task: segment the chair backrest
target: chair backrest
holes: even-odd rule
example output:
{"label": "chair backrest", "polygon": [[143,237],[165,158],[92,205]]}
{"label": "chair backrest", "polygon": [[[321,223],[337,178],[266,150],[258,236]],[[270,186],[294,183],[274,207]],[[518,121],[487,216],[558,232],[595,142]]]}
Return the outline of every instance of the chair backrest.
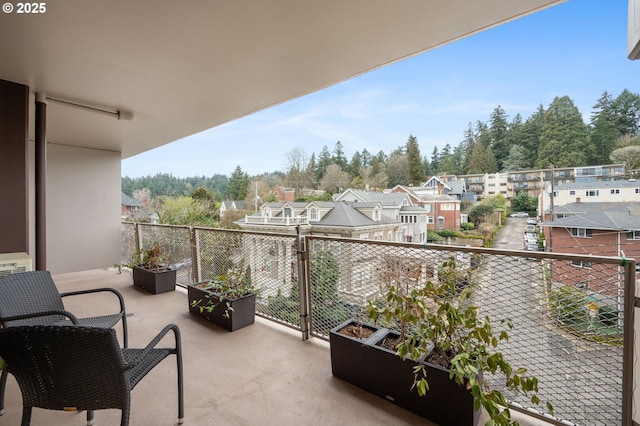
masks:
{"label": "chair backrest", "polygon": [[63,302],[49,271],[30,271],[5,276],[0,278],[0,324],[6,327],[19,325],[42,324],[53,324],[66,318],[60,315],[55,315],[5,323],[2,318],[58,310],[64,310]]}
{"label": "chair backrest", "polygon": [[10,372],[14,375],[20,387],[25,405],[35,407],[57,410],[93,410],[115,408],[122,409],[128,405],[130,390],[126,374],[126,368],[118,342],[115,331],[111,329],[75,326],[14,326],[0,330],[0,356],[5,360]]}

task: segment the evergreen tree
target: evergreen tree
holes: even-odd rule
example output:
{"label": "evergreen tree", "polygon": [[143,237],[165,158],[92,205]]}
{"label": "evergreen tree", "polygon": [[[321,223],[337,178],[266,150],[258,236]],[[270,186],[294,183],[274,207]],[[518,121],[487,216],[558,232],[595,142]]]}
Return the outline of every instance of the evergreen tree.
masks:
{"label": "evergreen tree", "polygon": [[464,136],[463,141],[459,144],[462,157],[461,172],[463,174],[467,174],[469,169],[469,164],[471,160],[471,152],[473,151],[476,141],[475,134],[471,121],[468,124],[467,130],[464,131],[463,136]]}
{"label": "evergreen tree", "polygon": [[337,141],[334,147],[333,154],[331,159],[332,163],[338,165],[343,171],[348,172],[349,170],[349,165],[343,150],[343,146],[341,142]]}
{"label": "evergreen tree", "polygon": [[438,147],[436,146],[435,146],[432,152],[431,157],[431,161],[430,163],[432,171],[434,174],[438,174],[439,171],[440,159],[441,158],[438,151]]}
{"label": "evergreen tree", "polygon": [[408,180],[409,184],[417,186],[425,180],[425,176],[423,168],[422,168],[420,151],[417,139],[412,135],[410,135],[406,147],[406,153],[408,165]]}
{"label": "evergreen tree", "polygon": [[540,104],[535,113],[530,116],[524,123],[520,132],[518,141],[516,143],[522,146],[527,151],[527,155],[531,160],[532,164],[538,156],[538,150],[540,143],[540,139],[544,122],[544,117],[545,111],[543,106]]}
{"label": "evergreen tree", "polygon": [[614,100],[612,106],[617,116],[617,124],[620,135],[624,135],[633,137],[639,134],[640,128],[640,95],[633,93],[626,89]]}
{"label": "evergreen tree", "polygon": [[505,162],[502,170],[509,171],[525,170],[531,167],[530,157],[528,155],[526,149],[519,145],[512,145],[509,156]]}
{"label": "evergreen tree", "polygon": [[594,154],[594,158],[590,159],[590,164],[605,164],[614,148],[617,141],[621,135],[619,130],[617,117],[613,107],[613,99],[611,95],[605,91],[593,107],[594,110],[591,116],[591,133],[590,138]]}
{"label": "evergreen tree", "polygon": [[380,163],[385,165],[388,160],[388,156],[383,152],[385,151],[380,150],[376,156],[376,157],[379,162]]}
{"label": "evergreen tree", "polygon": [[231,175],[229,179],[229,184],[227,190],[227,200],[245,200],[249,192],[249,185],[250,181],[247,173],[243,172],[240,166],[237,166],[234,171]]}
{"label": "evergreen tree", "polygon": [[363,163],[361,158],[361,154],[357,151],[355,152],[353,156],[349,165],[349,172],[354,178],[356,177],[360,177],[361,175],[361,170],[363,166]]}
{"label": "evergreen tree", "polygon": [[319,157],[317,162],[316,171],[315,175],[318,182],[321,181],[324,176],[326,170],[329,165],[332,164],[331,154],[327,146],[325,145],[320,152]]}
{"label": "evergreen tree", "polygon": [[373,157],[372,156],[366,148],[365,147],[362,151],[361,156],[362,165],[365,167],[367,167],[371,165],[371,162]]}
{"label": "evergreen tree", "polygon": [[498,170],[502,170],[503,164],[509,154],[510,147],[508,137],[508,125],[507,116],[504,110],[499,106],[497,106],[492,113],[490,117],[490,127],[489,129],[491,141],[491,147],[496,159]]}
{"label": "evergreen tree", "polygon": [[541,169],[553,164],[558,167],[586,166],[589,152],[588,146],[589,138],[588,130],[577,107],[567,95],[562,97],[556,97],[549,107],[545,114],[543,128],[536,166]]}
{"label": "evergreen tree", "polygon": [[497,171],[497,164],[490,146],[485,146],[481,143],[476,143],[471,153],[471,159],[469,163],[469,174],[492,173]]}

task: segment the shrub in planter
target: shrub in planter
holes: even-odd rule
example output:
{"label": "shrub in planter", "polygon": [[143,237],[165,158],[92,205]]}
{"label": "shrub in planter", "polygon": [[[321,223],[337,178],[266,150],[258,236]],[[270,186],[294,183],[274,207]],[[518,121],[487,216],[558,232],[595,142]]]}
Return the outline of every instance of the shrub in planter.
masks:
{"label": "shrub in planter", "polygon": [[152,242],[147,248],[141,249],[133,255],[130,266],[133,270],[133,281],[134,285],[155,294],[162,293],[175,290],[176,278],[176,269],[170,265],[170,260],[162,243],[158,242]]}
{"label": "shrub in planter", "polygon": [[[373,320],[400,329],[400,336],[394,347],[398,355],[404,359],[425,360],[415,367],[413,385],[419,395],[426,395],[430,392],[438,392],[432,385],[426,364],[435,364],[448,371],[450,380],[471,393],[475,412],[483,407],[489,415],[493,424],[500,425],[511,424],[511,418],[506,399],[500,391],[490,388],[483,377],[497,373],[502,374],[506,389],[531,395],[530,399],[533,404],[541,403],[537,397],[538,383],[536,377],[527,377],[525,368],[514,368],[497,349],[500,342],[509,339],[507,331],[495,332],[489,318],[478,318],[478,308],[470,303],[472,285],[468,285],[471,278],[469,273],[458,268],[452,257],[437,269],[437,279],[427,281],[423,284],[417,268],[410,273],[412,285],[395,278],[389,282],[384,305],[369,304],[369,314]],[[509,329],[513,326],[509,321],[504,321]],[[553,407],[547,403],[547,409],[553,413]],[[468,283],[461,286],[462,281]],[[456,408],[448,406],[448,410]]]}
{"label": "shrub in planter", "polygon": [[255,315],[256,290],[252,284],[250,267],[241,264],[230,268],[226,274],[220,275],[209,281],[188,286],[189,304],[190,311],[231,331],[235,330],[254,323]]}

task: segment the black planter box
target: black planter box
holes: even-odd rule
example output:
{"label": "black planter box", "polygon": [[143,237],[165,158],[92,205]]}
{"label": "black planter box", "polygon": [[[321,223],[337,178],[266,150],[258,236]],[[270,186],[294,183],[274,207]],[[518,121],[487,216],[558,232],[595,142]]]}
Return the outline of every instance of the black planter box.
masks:
{"label": "black planter box", "polygon": [[[188,295],[189,311],[230,331],[234,331],[243,327],[253,324],[255,321],[255,314],[256,294],[250,294],[241,298],[231,299],[224,298],[220,301],[220,296],[208,290],[199,288],[193,285],[188,285]],[[206,308],[209,301],[216,306],[210,313]],[[203,300],[198,306],[192,306],[194,300]],[[232,309],[227,309],[227,302],[229,304]]]}
{"label": "black planter box", "polygon": [[[331,361],[333,375],[376,395],[386,399],[403,408],[437,423],[442,426],[478,425],[480,411],[473,411],[473,398],[470,392],[450,379],[448,370],[422,361],[404,360],[394,352],[378,345],[387,335],[398,335],[393,332],[382,328],[366,340],[359,340],[343,335],[338,331],[353,321],[349,321],[333,329],[330,333]],[[414,376],[413,368],[419,363],[424,364],[427,370],[427,378],[429,385],[429,390],[425,396],[419,396],[417,389],[413,388]]]}
{"label": "black planter box", "polygon": [[175,290],[177,270],[172,268],[160,272],[156,272],[142,267],[135,266],[133,269],[133,280],[134,286],[144,289],[149,292],[154,294],[158,294]]}

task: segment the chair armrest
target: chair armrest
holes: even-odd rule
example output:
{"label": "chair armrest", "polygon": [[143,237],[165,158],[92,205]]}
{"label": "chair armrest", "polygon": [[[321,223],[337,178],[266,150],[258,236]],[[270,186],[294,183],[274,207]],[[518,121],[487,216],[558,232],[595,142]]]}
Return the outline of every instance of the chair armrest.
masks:
{"label": "chair armrest", "polygon": [[77,319],[74,315],[67,311],[61,310],[53,310],[49,311],[41,312],[37,313],[25,314],[9,317],[5,317],[1,319],[3,323],[14,321],[22,320],[46,316],[57,315],[63,315],[70,319],[74,325],[77,325]]}
{"label": "chair armrest", "polygon": [[125,316],[125,308],[124,299],[120,292],[112,288],[97,288],[93,289],[90,289],[74,291],[62,293],[59,295],[62,297],[72,296],[102,292],[110,292],[114,294],[118,297],[120,305],[120,312]]}
{"label": "chair armrest", "polygon": [[169,324],[163,328],[153,339],[135,358],[128,362],[127,368],[131,368],[137,364],[146,357],[149,352],[162,340],[169,331],[173,331],[175,340],[175,347],[173,353],[181,353],[181,337],[179,327],[175,324]]}

